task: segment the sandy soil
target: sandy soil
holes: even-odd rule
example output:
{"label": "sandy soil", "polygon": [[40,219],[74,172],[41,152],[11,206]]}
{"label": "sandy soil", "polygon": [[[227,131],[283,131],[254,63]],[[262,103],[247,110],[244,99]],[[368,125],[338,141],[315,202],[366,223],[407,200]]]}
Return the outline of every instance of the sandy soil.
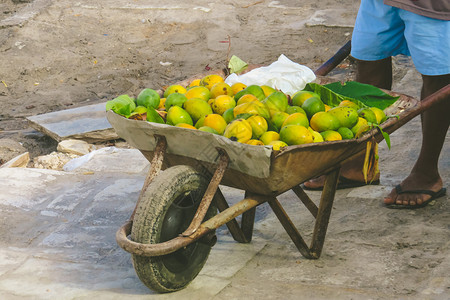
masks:
{"label": "sandy soil", "polygon": [[[5,26],[0,29],[0,50],[2,61],[0,72],[0,101],[2,105],[0,117],[0,138],[7,137],[20,141],[35,155],[54,150],[55,144],[31,131],[25,119],[28,116],[106,101],[122,93],[136,94],[145,87],[159,88],[202,72],[206,69],[221,69],[226,67],[228,58],[233,54],[250,63],[267,64],[276,60],[280,54],[284,54],[292,60],[314,69],[329,58],[350,39],[351,28],[317,26],[309,27],[304,25],[315,11],[323,7],[340,9],[343,4],[354,14],[358,8],[351,0],[331,1],[317,5],[315,1],[255,1],[210,3],[206,1],[196,1],[192,4],[180,4],[176,1],[134,1],[124,5],[125,1],[108,1],[108,5],[100,1],[57,1],[35,0],[36,9],[40,13],[18,26]],[[0,5],[1,10],[0,21],[19,13],[28,4],[21,1],[3,0]]]}
{"label": "sandy soil", "polygon": [[[173,0],[157,1],[34,0],[33,2],[0,0],[0,139],[9,138],[20,142],[34,156],[55,151],[56,143],[47,137],[32,130],[25,119],[29,116],[106,101],[124,93],[135,94],[145,87],[157,89],[200,73],[207,69],[223,69],[232,53],[252,64],[267,64],[276,60],[281,53],[293,60],[315,69],[330,57],[351,38],[351,27],[305,26],[315,11],[329,9],[348,10],[350,20],[356,13],[360,1],[344,0],[324,0],[241,1],[227,0],[216,2],[196,0],[187,3]],[[296,300],[298,295],[316,292],[337,285],[346,286],[355,299],[368,298],[351,288],[367,289],[374,295],[373,299],[419,299],[448,299],[448,216],[448,196],[423,210],[409,211],[393,211],[382,208],[380,202],[383,196],[406,176],[418,155],[420,141],[420,121],[417,117],[409,127],[402,128],[391,137],[393,149],[387,150],[385,144],[381,144],[380,164],[382,185],[377,188],[338,191],[337,198],[325,254],[321,260],[304,262],[293,269],[293,262],[301,259],[286,235],[279,235],[279,243],[268,246],[239,273],[217,299],[232,299],[257,294],[248,285],[259,286],[264,281],[266,288]],[[417,91],[417,75],[408,68],[397,68],[394,75],[402,79],[394,90],[410,84]],[[20,12],[33,3],[39,13],[16,25],[2,25],[4,21]],[[348,60],[333,74],[338,77],[352,77],[352,62]],[[448,181],[450,167],[449,156],[444,154],[440,164],[444,181]],[[267,227],[256,234],[264,235],[275,219],[270,215],[266,222],[260,222],[259,228]],[[285,255],[284,248],[295,254],[268,262],[261,262],[261,257],[275,257]],[[303,226],[309,222],[301,213],[292,217]],[[288,208],[299,203],[287,203]]]}

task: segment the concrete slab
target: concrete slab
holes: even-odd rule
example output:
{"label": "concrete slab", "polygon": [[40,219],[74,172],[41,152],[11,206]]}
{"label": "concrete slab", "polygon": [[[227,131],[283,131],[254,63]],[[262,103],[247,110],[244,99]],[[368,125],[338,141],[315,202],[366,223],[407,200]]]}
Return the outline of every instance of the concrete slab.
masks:
{"label": "concrete slab", "polygon": [[144,171],[150,164],[140,151],[136,149],[125,149],[113,147],[105,147],[91,152],[78,158],[73,159],[64,165],[63,169],[66,171],[81,172],[114,172],[137,173]]}
{"label": "concrete slab", "polygon": [[95,142],[107,141],[119,138],[106,119],[105,102],[76,108],[53,112],[29,117],[27,119],[32,127],[48,135],[57,141],[61,141],[65,139],[81,139],[90,143]]}

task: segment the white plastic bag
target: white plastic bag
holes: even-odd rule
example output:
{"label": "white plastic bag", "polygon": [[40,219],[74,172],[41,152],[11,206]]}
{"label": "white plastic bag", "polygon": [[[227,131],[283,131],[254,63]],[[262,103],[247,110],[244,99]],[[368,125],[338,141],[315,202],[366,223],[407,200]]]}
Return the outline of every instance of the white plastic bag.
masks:
{"label": "white plastic bag", "polygon": [[277,60],[268,66],[254,69],[242,75],[238,75],[234,73],[228,76],[225,81],[227,84],[231,85],[237,82],[240,82],[246,85],[266,85],[279,90],[291,96],[296,92],[303,89],[307,83],[314,81],[316,77],[313,71],[307,67],[291,61],[283,54]]}

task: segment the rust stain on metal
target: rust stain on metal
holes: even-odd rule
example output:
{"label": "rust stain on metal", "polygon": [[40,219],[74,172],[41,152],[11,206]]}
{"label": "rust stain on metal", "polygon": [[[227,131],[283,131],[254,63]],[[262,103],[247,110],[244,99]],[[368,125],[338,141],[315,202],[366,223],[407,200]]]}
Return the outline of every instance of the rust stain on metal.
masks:
{"label": "rust stain on metal", "polygon": [[196,213],[188,228],[182,233],[182,236],[189,236],[195,232],[198,228],[202,222],[209,208],[213,198],[222,179],[224,175],[229,162],[229,158],[225,151],[219,149],[220,156],[218,165],[205,193],[198,208]]}
{"label": "rust stain on metal", "polygon": [[156,141],[157,141],[153,157],[151,162],[151,166],[149,171],[147,175],[140,193],[137,203],[133,212],[129,220],[133,220],[138,206],[142,197],[147,189],[148,186],[158,174],[162,167],[164,156],[167,146],[166,139],[162,136],[155,136]]}
{"label": "rust stain on metal", "polygon": [[119,246],[126,251],[133,254],[151,257],[164,255],[172,253],[184,247],[201,238],[221,226],[227,223],[248,210],[264,202],[268,201],[268,197],[256,195],[252,195],[252,198],[246,198],[237,203],[210,219],[202,223],[194,233],[188,237],[180,236],[165,242],[156,244],[144,244],[131,241],[128,237],[131,233],[132,226],[133,222],[130,220],[120,227],[116,234],[116,241]]}

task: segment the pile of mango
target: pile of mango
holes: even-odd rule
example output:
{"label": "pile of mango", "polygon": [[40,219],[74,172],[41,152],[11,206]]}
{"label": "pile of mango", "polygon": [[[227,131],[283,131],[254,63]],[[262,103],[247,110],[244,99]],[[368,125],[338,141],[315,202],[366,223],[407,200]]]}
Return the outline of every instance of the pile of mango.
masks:
{"label": "pile of mango", "polygon": [[301,90],[290,96],[269,86],[246,85],[239,82],[229,86],[220,75],[212,74],[192,81],[187,87],[177,84],[168,86],[161,95],[155,90],[149,88],[143,89],[135,99],[125,94],[107,102],[106,109],[111,109],[117,113],[131,119],[160,123],[218,134],[237,142],[255,145],[271,145],[275,151],[285,146],[356,138],[375,124],[380,124],[387,119],[382,109],[374,107],[360,107],[358,103],[348,100],[343,100],[337,106],[331,107],[322,101],[320,95],[311,91]]}

